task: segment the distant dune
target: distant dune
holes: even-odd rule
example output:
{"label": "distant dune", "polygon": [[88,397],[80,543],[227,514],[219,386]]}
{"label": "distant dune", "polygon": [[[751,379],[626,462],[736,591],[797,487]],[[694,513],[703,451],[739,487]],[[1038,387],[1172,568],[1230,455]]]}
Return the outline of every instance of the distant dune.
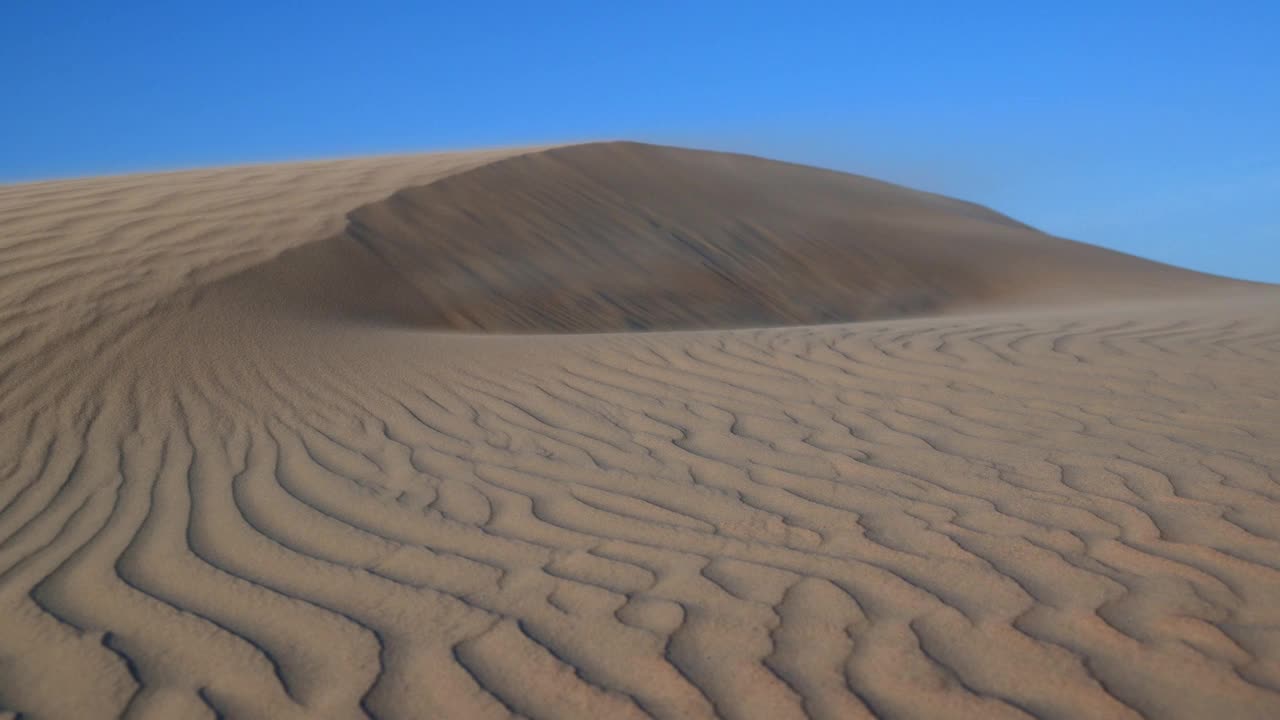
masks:
{"label": "distant dune", "polygon": [[[1032,301],[1167,295],[1216,284],[1210,278],[1098,248],[1051,237],[982,207],[856,176],[750,157],[629,143],[599,143],[558,148],[507,158],[398,192],[352,211],[342,235],[280,257],[274,270],[285,275],[303,274],[298,305],[312,310],[328,303],[339,285],[351,309],[429,327],[497,331],[588,332],[804,324],[888,318]],[[272,273],[268,284],[279,288],[282,278]],[[370,306],[373,296],[385,298],[381,307]]]}
{"label": "distant dune", "polygon": [[1211,277],[1048,235],[983,207],[850,175],[743,156],[625,143],[596,144],[272,165],[0,186],[0,716],[31,718],[968,717],[1277,718],[1280,705],[1280,288]]}

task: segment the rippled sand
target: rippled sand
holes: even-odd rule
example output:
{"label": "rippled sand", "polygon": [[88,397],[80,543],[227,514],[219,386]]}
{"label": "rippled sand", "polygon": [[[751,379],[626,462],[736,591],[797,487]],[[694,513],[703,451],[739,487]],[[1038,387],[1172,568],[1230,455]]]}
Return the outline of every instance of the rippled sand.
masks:
{"label": "rippled sand", "polygon": [[1280,290],[1225,281],[1050,237],[983,208],[850,176],[755,159],[629,144],[602,144],[222,169],[0,187],[0,710],[30,718],[599,717],[1280,717]]}

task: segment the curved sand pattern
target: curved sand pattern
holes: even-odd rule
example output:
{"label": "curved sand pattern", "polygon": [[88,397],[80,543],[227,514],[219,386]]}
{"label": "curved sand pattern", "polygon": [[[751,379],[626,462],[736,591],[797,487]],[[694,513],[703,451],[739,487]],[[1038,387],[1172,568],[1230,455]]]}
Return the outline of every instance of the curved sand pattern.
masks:
{"label": "curved sand pattern", "polygon": [[[1280,292],[1217,280],[1046,237],[985,210],[831,173],[780,166],[829,193],[883,193],[864,212],[911,200],[877,227],[899,227],[936,202],[938,239],[968,212],[974,239],[999,226],[1048,257],[1032,279],[1033,256],[993,270],[977,252],[946,259],[968,269],[965,282],[903,262],[894,282],[843,300],[847,315],[938,309],[952,315],[822,326],[609,335],[462,335],[429,331],[430,326],[587,329],[590,317],[612,328],[635,312],[561,312],[562,294],[424,309],[436,268],[420,244],[468,232],[467,213],[510,230],[545,208],[533,237],[587,237],[593,222],[610,242],[644,210],[695,239],[727,238],[726,201],[708,188],[707,217],[645,181],[644,196],[616,190],[670,163],[690,163],[686,181],[719,162],[781,173],[771,162],[625,145],[590,145],[529,155],[514,151],[358,160],[0,187],[0,708],[29,717],[802,717],[1276,717],[1280,712]],[[665,288],[731,300],[708,318],[677,313],[637,319],[652,325],[701,325],[758,318],[763,281],[731,294],[697,277],[654,276]],[[434,220],[423,235],[390,232],[378,217],[399,201]],[[476,254],[480,275],[506,293],[514,267],[495,261],[506,246]],[[803,204],[797,192],[777,217],[753,208],[748,222],[778,234]],[[350,232],[370,217],[369,248],[402,253],[391,271]],[[880,302],[924,287],[929,304]]]}

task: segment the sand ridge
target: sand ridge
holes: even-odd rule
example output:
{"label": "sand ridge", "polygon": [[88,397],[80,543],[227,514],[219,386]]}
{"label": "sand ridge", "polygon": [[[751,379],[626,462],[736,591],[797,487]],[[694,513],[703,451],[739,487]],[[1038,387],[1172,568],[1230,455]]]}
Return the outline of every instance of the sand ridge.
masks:
{"label": "sand ridge", "polygon": [[[1068,246],[1114,273],[1088,298],[1030,308],[1023,300],[959,308],[947,315],[761,329],[571,335],[444,334],[413,310],[424,285],[404,259],[381,264],[346,242],[352,222],[399,195],[436,220],[416,234],[379,233],[387,249],[443,232],[449,210],[508,223],[553,200],[567,237],[582,237],[584,216],[605,236],[633,221],[635,203],[571,197],[583,166],[622,187],[651,171],[628,144],[594,152],[451,154],[0,187],[0,710],[38,717],[1253,717],[1280,716],[1280,484],[1280,296],[1274,288],[1226,282]],[[646,211],[709,238],[722,226],[723,205],[708,218],[649,202]],[[955,201],[915,199],[990,225],[1006,221]],[[1183,293],[1127,293],[1123,278]],[[744,163],[677,154],[661,163]]]}
{"label": "sand ridge", "polygon": [[866,178],[753,157],[621,142],[566,146],[499,159],[355,208],[343,232],[331,239],[302,246],[260,268],[262,292],[275,293],[271,305],[283,305],[280,288],[297,288],[291,304],[310,314],[342,312],[426,328],[497,332],[595,332],[811,324],[945,313],[983,307],[1180,294],[1235,284],[1046,234],[983,207]]}

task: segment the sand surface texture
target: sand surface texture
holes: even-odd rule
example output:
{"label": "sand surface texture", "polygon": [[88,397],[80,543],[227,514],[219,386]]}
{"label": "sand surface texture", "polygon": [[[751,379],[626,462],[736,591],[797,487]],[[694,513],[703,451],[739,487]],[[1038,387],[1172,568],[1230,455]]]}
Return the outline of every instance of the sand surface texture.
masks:
{"label": "sand surface texture", "polygon": [[985,208],[848,175],[750,158],[618,142],[556,148],[392,157],[0,186],[0,716],[31,718],[437,718],[1280,717],[1280,290],[1200,275],[1048,236]]}

